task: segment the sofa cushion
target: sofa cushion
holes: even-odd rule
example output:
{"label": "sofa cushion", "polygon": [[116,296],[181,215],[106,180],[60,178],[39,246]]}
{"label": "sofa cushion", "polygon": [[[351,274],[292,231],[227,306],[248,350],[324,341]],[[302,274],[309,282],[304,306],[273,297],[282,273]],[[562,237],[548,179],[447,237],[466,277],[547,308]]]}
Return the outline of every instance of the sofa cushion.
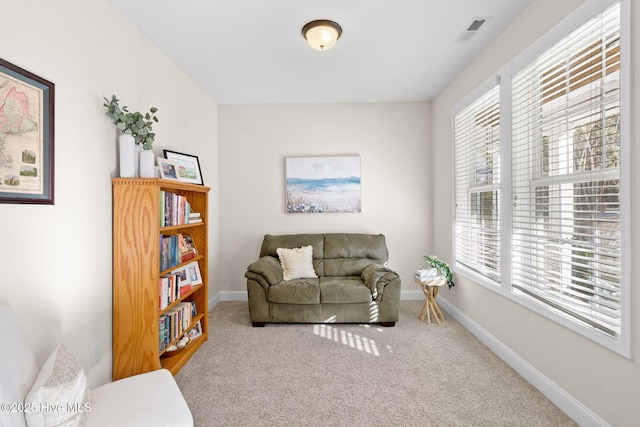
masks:
{"label": "sofa cushion", "polygon": [[313,278],[318,277],[315,272],[313,267],[312,258],[313,249],[311,245],[298,248],[277,248],[277,252],[283,271],[283,279],[287,281],[289,280],[305,278]]}
{"label": "sofa cushion", "polygon": [[320,303],[367,303],[372,301],[372,295],[370,290],[363,282],[360,277],[354,276],[348,277],[326,277],[320,278]]}
{"label": "sofa cushion", "polygon": [[[0,403],[23,403],[26,396],[38,372],[35,357],[24,334],[20,323],[15,313],[10,307],[2,305],[0,309],[0,324],[2,328],[0,335]],[[15,411],[0,411],[0,426],[25,427],[24,413]]]}
{"label": "sofa cushion", "polygon": [[289,281],[284,281],[268,288],[268,301],[273,303],[296,304],[320,304],[320,291],[318,278],[306,278],[304,279],[297,279]]}
{"label": "sofa cushion", "polygon": [[384,265],[388,260],[388,253],[384,235],[335,233],[325,234],[324,245],[324,268],[323,275],[336,277],[349,276],[359,276],[367,265],[374,263]]}
{"label": "sofa cushion", "polygon": [[[62,345],[58,345],[42,367],[25,400],[32,408],[40,408],[44,410],[25,412],[25,419],[29,427],[42,426],[63,426],[67,427],[78,426],[84,426],[86,416],[90,408],[90,393],[85,372],[81,364]],[[58,409],[46,410],[49,407]]]}
{"label": "sofa cushion", "polygon": [[278,257],[277,252],[277,248],[293,248],[305,246],[313,246],[313,258],[323,258],[323,234],[304,234],[282,235],[275,235],[277,236],[266,234],[261,247],[260,257],[269,256]]}

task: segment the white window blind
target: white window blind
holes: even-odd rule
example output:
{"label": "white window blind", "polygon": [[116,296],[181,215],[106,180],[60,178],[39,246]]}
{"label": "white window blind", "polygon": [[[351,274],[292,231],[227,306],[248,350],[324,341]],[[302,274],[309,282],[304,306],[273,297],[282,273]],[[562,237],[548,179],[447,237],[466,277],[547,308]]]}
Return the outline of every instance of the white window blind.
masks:
{"label": "white window blind", "polygon": [[499,205],[500,167],[499,132],[499,87],[495,86],[464,109],[454,116],[455,174],[455,254],[456,262],[496,282],[499,281],[500,256],[499,235],[500,230]]}
{"label": "white window blind", "polygon": [[512,180],[512,291],[571,319],[614,337],[619,337],[621,325],[621,246],[620,211],[620,160],[621,156],[620,141],[620,4],[615,4],[550,48],[512,78],[512,153],[511,158]]}

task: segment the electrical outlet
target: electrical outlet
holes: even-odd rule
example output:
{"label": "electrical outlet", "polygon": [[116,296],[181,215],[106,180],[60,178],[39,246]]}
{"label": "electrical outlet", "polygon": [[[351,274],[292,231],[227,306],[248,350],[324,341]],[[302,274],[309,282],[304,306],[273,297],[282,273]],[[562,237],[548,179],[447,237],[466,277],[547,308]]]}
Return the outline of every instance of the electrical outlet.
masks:
{"label": "electrical outlet", "polygon": [[91,361],[92,365],[96,363],[101,359],[102,355],[102,341],[97,341],[92,344],[91,349]]}

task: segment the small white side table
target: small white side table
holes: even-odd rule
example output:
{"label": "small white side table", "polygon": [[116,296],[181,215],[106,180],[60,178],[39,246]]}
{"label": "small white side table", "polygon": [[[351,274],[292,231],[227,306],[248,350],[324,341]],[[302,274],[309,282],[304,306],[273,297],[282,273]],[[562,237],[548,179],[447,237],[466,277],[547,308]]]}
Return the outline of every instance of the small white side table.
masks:
{"label": "small white side table", "polygon": [[425,300],[417,316],[420,321],[424,321],[426,316],[428,324],[430,324],[431,314],[432,312],[434,318],[439,325],[441,319],[444,323],[444,318],[435,300],[440,286],[444,285],[447,282],[442,278],[429,281],[421,281],[417,278],[414,277],[414,281],[421,286],[421,288],[425,296]]}

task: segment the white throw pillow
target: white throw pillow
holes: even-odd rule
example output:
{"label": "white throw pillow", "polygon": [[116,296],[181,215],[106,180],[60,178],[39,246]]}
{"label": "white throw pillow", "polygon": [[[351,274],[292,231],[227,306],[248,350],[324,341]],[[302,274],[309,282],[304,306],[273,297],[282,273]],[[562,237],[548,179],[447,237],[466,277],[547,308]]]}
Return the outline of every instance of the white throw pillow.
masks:
{"label": "white throw pillow", "polygon": [[25,417],[28,427],[46,427],[61,426],[68,427],[84,425],[87,414],[90,410],[90,392],[87,382],[86,374],[81,364],[60,343],[46,361],[39,373],[25,400],[25,406],[30,410],[25,412]]}
{"label": "white throw pillow", "polygon": [[290,280],[302,278],[314,278],[318,277],[315,272],[312,261],[313,247],[309,245],[304,247],[288,249],[289,248],[277,248],[276,251],[279,257],[281,265],[283,269],[284,280]]}

